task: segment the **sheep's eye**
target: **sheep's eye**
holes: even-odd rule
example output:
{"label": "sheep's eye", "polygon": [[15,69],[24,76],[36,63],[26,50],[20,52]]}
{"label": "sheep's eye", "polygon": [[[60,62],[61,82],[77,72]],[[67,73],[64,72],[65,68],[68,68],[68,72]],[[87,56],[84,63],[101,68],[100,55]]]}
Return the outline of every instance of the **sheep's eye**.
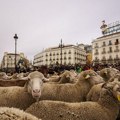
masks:
{"label": "sheep's eye", "polygon": [[120,92],[120,88],[115,89]]}

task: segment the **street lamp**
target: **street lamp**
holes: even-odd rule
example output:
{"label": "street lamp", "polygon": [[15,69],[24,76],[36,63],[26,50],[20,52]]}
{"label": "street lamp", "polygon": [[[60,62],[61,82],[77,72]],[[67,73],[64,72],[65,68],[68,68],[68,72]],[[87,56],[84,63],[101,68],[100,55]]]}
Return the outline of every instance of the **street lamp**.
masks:
{"label": "street lamp", "polygon": [[16,64],[16,60],[17,48],[17,41],[18,37],[16,33],[14,37],[15,41],[15,73],[17,71]]}
{"label": "street lamp", "polygon": [[59,46],[61,49],[61,67],[62,65],[62,48],[65,46],[62,44],[62,40],[61,38],[61,42]]}

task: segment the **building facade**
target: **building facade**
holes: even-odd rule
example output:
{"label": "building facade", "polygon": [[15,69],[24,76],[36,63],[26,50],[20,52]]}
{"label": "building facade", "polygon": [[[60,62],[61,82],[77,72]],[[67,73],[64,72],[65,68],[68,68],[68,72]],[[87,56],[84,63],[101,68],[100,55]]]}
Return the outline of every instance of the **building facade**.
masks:
{"label": "building facade", "polygon": [[[15,55],[16,54],[12,53],[5,52],[1,63],[1,69],[4,71],[8,71],[8,72],[15,69]],[[21,54],[17,54],[16,57],[16,63],[18,63],[18,61],[22,58],[24,58],[24,53],[19,53]]]}
{"label": "building facade", "polygon": [[62,48],[60,47],[55,47],[49,48],[35,55],[34,58],[33,64],[34,66],[38,66],[47,65],[48,66],[56,64],[63,65],[69,65],[82,64],[86,64],[86,54],[85,50],[78,46],[72,45],[68,45],[64,46]]}
{"label": "building facade", "polygon": [[119,64],[120,62],[120,32],[115,32],[117,33],[112,33],[108,35],[105,35],[96,39],[92,42],[92,59],[93,63],[98,64],[96,63],[105,64]]}

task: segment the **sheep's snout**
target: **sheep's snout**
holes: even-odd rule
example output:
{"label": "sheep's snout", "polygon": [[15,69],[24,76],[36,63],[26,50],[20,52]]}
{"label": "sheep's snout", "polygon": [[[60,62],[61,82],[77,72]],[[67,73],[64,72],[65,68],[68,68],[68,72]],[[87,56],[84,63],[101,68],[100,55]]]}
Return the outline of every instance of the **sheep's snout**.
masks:
{"label": "sheep's snout", "polygon": [[33,91],[32,89],[32,94],[33,98],[38,99],[40,98],[41,94],[41,90],[39,89],[34,89]]}
{"label": "sheep's snout", "polygon": [[40,89],[34,89],[33,92],[35,93],[39,93],[40,91]]}

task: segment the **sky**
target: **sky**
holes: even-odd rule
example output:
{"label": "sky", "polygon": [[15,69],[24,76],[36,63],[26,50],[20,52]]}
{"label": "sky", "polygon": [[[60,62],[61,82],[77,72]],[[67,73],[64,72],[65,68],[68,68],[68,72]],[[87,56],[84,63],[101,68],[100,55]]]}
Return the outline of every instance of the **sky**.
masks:
{"label": "sky", "polygon": [[62,40],[64,45],[68,44],[72,44],[74,45],[82,43],[85,44],[91,44],[92,41],[98,37],[102,36],[101,30],[100,27],[102,25],[102,21],[105,20],[107,25],[108,24],[120,20],[120,0],[0,0],[0,61],[2,60],[4,53],[5,52],[14,53],[15,49],[15,41],[13,37],[16,33],[18,35],[17,46],[17,53],[23,52],[25,55],[29,60],[33,60],[35,55],[45,49],[51,47],[58,46],[60,43],[61,38]]}

